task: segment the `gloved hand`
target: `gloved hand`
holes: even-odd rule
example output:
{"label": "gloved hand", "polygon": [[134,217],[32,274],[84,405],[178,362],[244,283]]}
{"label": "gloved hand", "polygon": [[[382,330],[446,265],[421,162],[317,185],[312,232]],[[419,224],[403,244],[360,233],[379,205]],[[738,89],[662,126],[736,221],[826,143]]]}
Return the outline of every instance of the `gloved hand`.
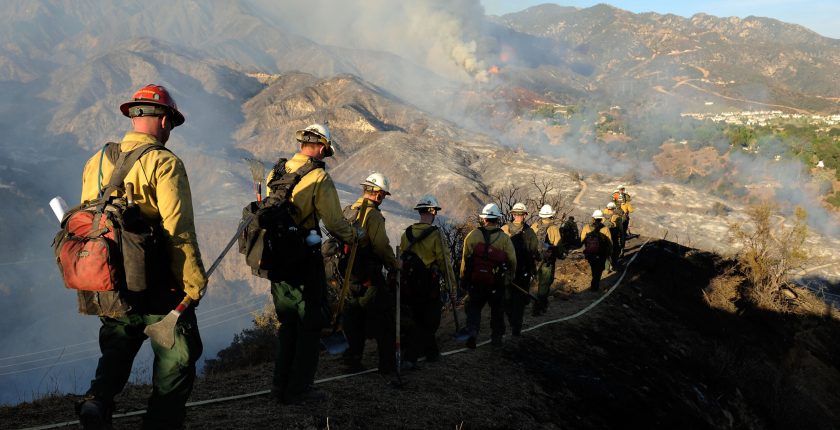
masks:
{"label": "gloved hand", "polygon": [[375,297],[377,293],[377,286],[369,286],[362,297],[358,298],[359,305],[363,308],[365,308],[370,304],[371,304]]}
{"label": "gloved hand", "polygon": [[362,240],[366,238],[366,230],[360,227],[356,227],[356,243],[360,243]]}
{"label": "gloved hand", "polygon": [[184,291],[194,302],[198,302],[206,293],[207,285],[205,282],[202,286],[192,285],[185,285]]}

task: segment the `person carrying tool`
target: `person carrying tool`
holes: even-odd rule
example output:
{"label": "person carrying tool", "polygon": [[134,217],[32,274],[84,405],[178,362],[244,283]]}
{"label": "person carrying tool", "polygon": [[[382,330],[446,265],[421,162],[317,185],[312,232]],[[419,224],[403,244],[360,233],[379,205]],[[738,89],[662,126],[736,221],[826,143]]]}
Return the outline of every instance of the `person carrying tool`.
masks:
{"label": "person carrying tool", "polygon": [[507,289],[505,295],[505,309],[513,336],[519,336],[522,328],[524,310],[530,299],[528,291],[533,277],[536,271],[536,262],[541,260],[541,254],[540,244],[536,234],[524,220],[528,214],[526,206],[522,203],[516,203],[511,210],[513,221],[504,225],[501,230],[509,235],[514,246],[517,262],[517,268],[514,278],[512,288]]}
{"label": "person carrying tool", "polygon": [[628,192],[627,194],[625,185],[621,184],[616,189],[613,194],[613,202],[624,212],[623,223],[623,231],[625,241],[630,234],[629,229],[630,215],[634,210],[631,202],[632,198]]}
{"label": "person carrying tool", "polygon": [[[282,404],[293,404],[308,401],[319,401],[326,398],[326,394],[312,386],[318,363],[321,328],[328,322],[323,321],[322,304],[325,288],[325,277],[322,257],[319,248],[308,251],[298,270],[284,272],[282,280],[273,280],[271,284],[271,294],[280,326],[278,330],[278,349],[271,392]],[[361,234],[343,217],[337,191],[330,176],[322,166],[306,173],[292,190],[291,202],[295,208],[294,221],[302,232],[319,231],[319,219],[333,236],[347,243],[354,243]],[[300,150],[283,166],[287,174],[305,167],[308,163],[321,160],[334,154],[333,143],[329,129],[322,124],[314,124],[295,132],[295,138],[300,144]],[[270,184],[274,173],[272,169],[264,183]]]}
{"label": "person carrying tool", "polygon": [[554,281],[556,259],[563,258],[565,251],[562,244],[562,236],[559,228],[553,222],[553,217],[557,214],[550,205],[547,204],[542,206],[538,214],[540,221],[531,226],[532,230],[536,233],[536,237],[542,248],[542,256],[537,272],[538,289],[537,294],[537,299],[532,308],[532,316],[538,316],[543,314],[547,311],[551,285]]}
{"label": "person carrying tool", "polygon": [[591,277],[590,289],[593,291],[598,291],[600,287],[600,280],[605,268],[606,263],[611,253],[612,241],[609,230],[604,224],[604,215],[601,210],[595,210],[592,215],[592,220],[589,224],[585,225],[581,233],[581,240],[583,243],[583,253],[591,269]]}
{"label": "person carrying tool", "polygon": [[454,304],[454,294],[455,279],[452,266],[449,261],[449,251],[443,234],[437,227],[432,225],[438,212],[441,208],[436,198],[431,195],[424,195],[414,207],[419,215],[419,222],[408,227],[402,235],[400,244],[402,265],[401,289],[403,289],[401,306],[406,317],[405,340],[406,350],[404,368],[413,369],[417,367],[417,359],[424,354],[428,362],[439,361],[440,353],[435,335],[440,325],[442,308],[441,299],[441,289],[445,288],[446,293]]}
{"label": "person carrying tool", "polygon": [[499,220],[503,215],[496,204],[491,203],[484,206],[479,216],[482,225],[469,233],[465,238],[460,271],[461,287],[469,293],[465,306],[467,317],[467,329],[469,336],[465,345],[471,349],[476,348],[476,341],[480,326],[481,311],[485,303],[490,305],[491,345],[500,347],[505,330],[503,303],[505,289],[509,287],[517,270],[517,261],[513,244],[508,236],[499,228]]}
{"label": "person carrying tool", "polygon": [[610,236],[614,242],[611,248],[610,265],[612,270],[616,270],[618,263],[618,259],[623,248],[624,236],[623,227],[624,229],[623,217],[623,213],[619,207],[613,202],[608,202],[603,212],[605,219],[604,224],[609,228]]}
{"label": "person carrying tool", "polygon": [[[379,358],[378,367],[380,373],[387,374],[394,370],[395,338],[395,297],[383,274],[383,265],[389,272],[389,277],[396,276],[399,265],[385,230],[385,219],[378,207],[390,193],[390,181],[381,173],[373,172],[361,183],[363,194],[357,201],[343,210],[345,218],[362,228],[365,233],[364,238],[358,244],[357,256],[351,269],[348,295],[343,311],[343,327],[349,346],[343,357],[345,364],[350,372],[365,370],[361,362],[366,339],[370,336],[376,340]],[[348,276],[345,269],[344,277]]]}
{"label": "person carrying tool", "polygon": [[[82,427],[86,429],[110,428],[115,396],[122,391],[130,375],[134,358],[145,340],[144,328],[161,320],[187,295],[197,304],[206,291],[207,279],[196,237],[190,186],[183,162],[165,146],[173,129],[186,121],[166,87],[147,84],[119,107],[123,115],[132,119],[132,130],[126,133],[119,145],[113,145],[113,154],[99,151],[86,162],[83,172],[81,202],[97,199],[122,154],[149,145],[125,176],[126,190],[133,189],[127,200],[138,206],[142,218],[152,228],[162,244],[155,254],[159,257],[158,278],[140,286],[132,286],[133,291],[79,291],[80,312],[100,315],[99,341],[101,353],[94,378],[82,401],[76,405]],[[143,429],[181,428],[186,415],[185,404],[192,390],[195,377],[195,364],[202,352],[202,342],[198,330],[194,308],[190,306],[177,322],[174,346],[170,349],[152,343],[154,358],[152,373],[153,390],[148,402],[147,412],[143,417]],[[116,305],[105,311],[106,300]]]}

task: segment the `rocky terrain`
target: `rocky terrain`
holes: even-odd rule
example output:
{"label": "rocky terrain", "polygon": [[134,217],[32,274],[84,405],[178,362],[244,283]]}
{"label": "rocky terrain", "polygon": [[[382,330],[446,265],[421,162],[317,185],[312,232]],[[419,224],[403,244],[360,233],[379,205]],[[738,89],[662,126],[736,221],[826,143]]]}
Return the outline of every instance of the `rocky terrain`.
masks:
{"label": "rocky terrain", "polygon": [[[603,285],[614,289],[606,293],[588,291],[588,266],[576,253],[558,264],[556,290],[547,315],[526,318],[526,326],[533,327],[518,338],[506,337],[503,347],[480,346],[476,351],[465,350],[451,337],[455,327],[448,312],[437,335],[443,351],[451,351],[438,363],[421,363],[422,369],[403,373],[403,388],[391,387],[393,376],[366,373],[348,378],[331,378],[345,373],[339,359],[323,352],[317,379],[330,398],[323,403],[281,407],[269,395],[271,363],[241,367],[234,361],[226,364],[233,370],[215,373],[199,379],[188,413],[187,425],[191,428],[248,428],[272,426],[287,428],[577,428],[584,429],[629,427],[734,429],[795,428],[831,429],[840,424],[840,398],[833,388],[840,380],[837,313],[801,290],[791,313],[779,313],[747,306],[739,297],[740,279],[727,269],[732,263],[715,255],[686,248],[670,242],[638,238],[628,243],[627,272],[607,276]],[[72,396],[57,396],[13,407],[0,408],[0,419],[8,429],[73,421]],[[118,413],[142,410],[149,386],[132,386],[118,398]],[[117,428],[133,428],[140,424],[137,414],[115,419]],[[376,367],[375,343],[369,342],[364,365]],[[270,350],[256,349],[248,359],[270,359]],[[486,325],[479,340],[486,340]],[[212,399],[242,396],[217,402]]]}

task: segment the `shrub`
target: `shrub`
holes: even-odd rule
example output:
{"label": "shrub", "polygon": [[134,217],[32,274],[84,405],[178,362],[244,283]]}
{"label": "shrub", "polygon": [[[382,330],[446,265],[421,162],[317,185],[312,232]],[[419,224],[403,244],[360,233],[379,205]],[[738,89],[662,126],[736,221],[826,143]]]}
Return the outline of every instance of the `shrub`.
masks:
{"label": "shrub", "polygon": [[781,289],[788,286],[792,274],[803,266],[808,257],[804,244],[807,237],[806,212],[803,208],[796,208],[794,225],[788,229],[781,223],[776,223],[772,221],[777,215],[769,204],[765,203],[748,207],[748,222],[730,224],[730,237],[734,245],[741,247],[736,256],[738,270],[748,279],[744,296],[752,303],[761,308],[775,310],[786,310],[786,301]]}
{"label": "shrub", "polygon": [[660,186],[657,190],[658,193],[661,197],[666,198],[672,197],[676,194],[668,187],[663,185],[664,186]]}

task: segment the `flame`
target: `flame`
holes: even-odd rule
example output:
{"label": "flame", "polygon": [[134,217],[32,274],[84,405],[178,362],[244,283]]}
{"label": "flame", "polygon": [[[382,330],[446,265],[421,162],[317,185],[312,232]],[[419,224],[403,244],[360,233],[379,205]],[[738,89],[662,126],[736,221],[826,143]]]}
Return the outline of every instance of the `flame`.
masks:
{"label": "flame", "polygon": [[499,55],[499,60],[503,63],[507,63],[512,60],[515,56],[515,50],[511,45],[504,44],[501,48]]}
{"label": "flame", "polygon": [[493,74],[491,75],[496,75],[498,74],[500,70],[498,66],[497,65],[493,65],[488,69],[488,73]]}

